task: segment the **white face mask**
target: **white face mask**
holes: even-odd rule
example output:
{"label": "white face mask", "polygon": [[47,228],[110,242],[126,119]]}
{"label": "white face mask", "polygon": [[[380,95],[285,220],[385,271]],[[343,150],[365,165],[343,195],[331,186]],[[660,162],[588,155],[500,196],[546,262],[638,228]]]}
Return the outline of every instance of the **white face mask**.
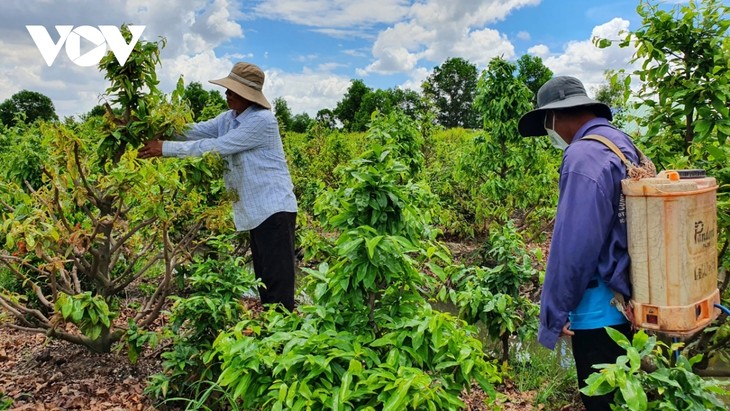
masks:
{"label": "white face mask", "polygon": [[552,121],[552,127],[548,127],[546,123],[547,117],[547,113],[544,122],[544,127],[551,142],[552,146],[560,150],[564,150],[568,147],[568,143],[554,130],[555,125],[555,117],[553,114]]}

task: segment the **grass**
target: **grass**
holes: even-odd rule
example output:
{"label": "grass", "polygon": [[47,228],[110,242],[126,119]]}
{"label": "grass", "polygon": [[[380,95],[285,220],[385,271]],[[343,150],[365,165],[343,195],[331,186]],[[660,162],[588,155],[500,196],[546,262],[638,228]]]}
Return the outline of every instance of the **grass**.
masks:
{"label": "grass", "polygon": [[578,391],[574,363],[567,341],[561,340],[555,350],[549,350],[541,346],[536,342],[525,342],[520,346],[512,347],[510,377],[518,390],[523,392],[536,391],[535,406],[543,404],[546,410],[555,410],[562,409],[565,405],[574,404],[580,401]]}

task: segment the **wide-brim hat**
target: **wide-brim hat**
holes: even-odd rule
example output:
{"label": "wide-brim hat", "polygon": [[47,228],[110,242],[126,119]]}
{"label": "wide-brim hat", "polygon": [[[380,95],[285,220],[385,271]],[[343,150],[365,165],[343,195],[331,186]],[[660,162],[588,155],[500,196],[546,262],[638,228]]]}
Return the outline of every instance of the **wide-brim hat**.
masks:
{"label": "wide-brim hat", "polygon": [[545,112],[548,110],[563,109],[582,106],[592,106],[597,116],[607,118],[610,122],[613,118],[609,105],[604,104],[588,97],[585,89],[581,81],[576,78],[568,76],[559,76],[551,79],[544,84],[539,90],[537,94],[537,108],[523,115],[520,119],[518,125],[518,129],[520,134],[525,137],[538,136],[543,136],[547,134],[544,125]]}
{"label": "wide-brim hat", "polygon": [[267,109],[271,109],[271,105],[262,92],[265,76],[262,70],[257,66],[250,63],[240,62],[235,64],[228,76],[224,78],[209,81],[209,82],[226,88],[237,94],[245,99],[258,104]]}

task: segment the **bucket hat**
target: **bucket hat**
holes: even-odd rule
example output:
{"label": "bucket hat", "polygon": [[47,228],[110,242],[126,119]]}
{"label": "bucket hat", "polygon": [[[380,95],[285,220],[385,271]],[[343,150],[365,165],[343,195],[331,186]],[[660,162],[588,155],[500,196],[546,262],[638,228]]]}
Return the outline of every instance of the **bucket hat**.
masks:
{"label": "bucket hat", "polygon": [[227,77],[209,81],[210,83],[222,86],[230,90],[249,101],[257,103],[267,109],[272,109],[270,104],[262,92],[265,76],[262,70],[257,66],[253,64],[244,62],[240,62],[235,64]]}
{"label": "bucket hat", "polygon": [[566,76],[559,76],[553,78],[548,81],[538,90],[537,97],[537,108],[523,115],[520,119],[518,125],[518,129],[520,134],[525,137],[540,136],[546,135],[544,124],[545,112],[548,110],[563,109],[582,106],[593,106],[596,110],[596,114],[609,120],[612,120],[612,114],[608,105],[592,99],[588,97],[585,89],[581,81],[574,77]]}

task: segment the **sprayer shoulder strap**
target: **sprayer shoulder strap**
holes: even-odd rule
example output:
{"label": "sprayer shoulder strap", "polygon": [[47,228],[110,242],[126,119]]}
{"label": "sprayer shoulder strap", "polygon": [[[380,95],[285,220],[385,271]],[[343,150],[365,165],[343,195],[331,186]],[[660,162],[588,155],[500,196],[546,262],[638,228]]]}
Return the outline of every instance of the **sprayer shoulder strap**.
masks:
{"label": "sprayer shoulder strap", "polygon": [[618,156],[621,160],[624,165],[629,169],[632,165],[627,159],[621,150],[611,141],[607,138],[599,135],[591,134],[593,135],[584,136],[582,139],[594,140],[602,143],[606,146]]}

